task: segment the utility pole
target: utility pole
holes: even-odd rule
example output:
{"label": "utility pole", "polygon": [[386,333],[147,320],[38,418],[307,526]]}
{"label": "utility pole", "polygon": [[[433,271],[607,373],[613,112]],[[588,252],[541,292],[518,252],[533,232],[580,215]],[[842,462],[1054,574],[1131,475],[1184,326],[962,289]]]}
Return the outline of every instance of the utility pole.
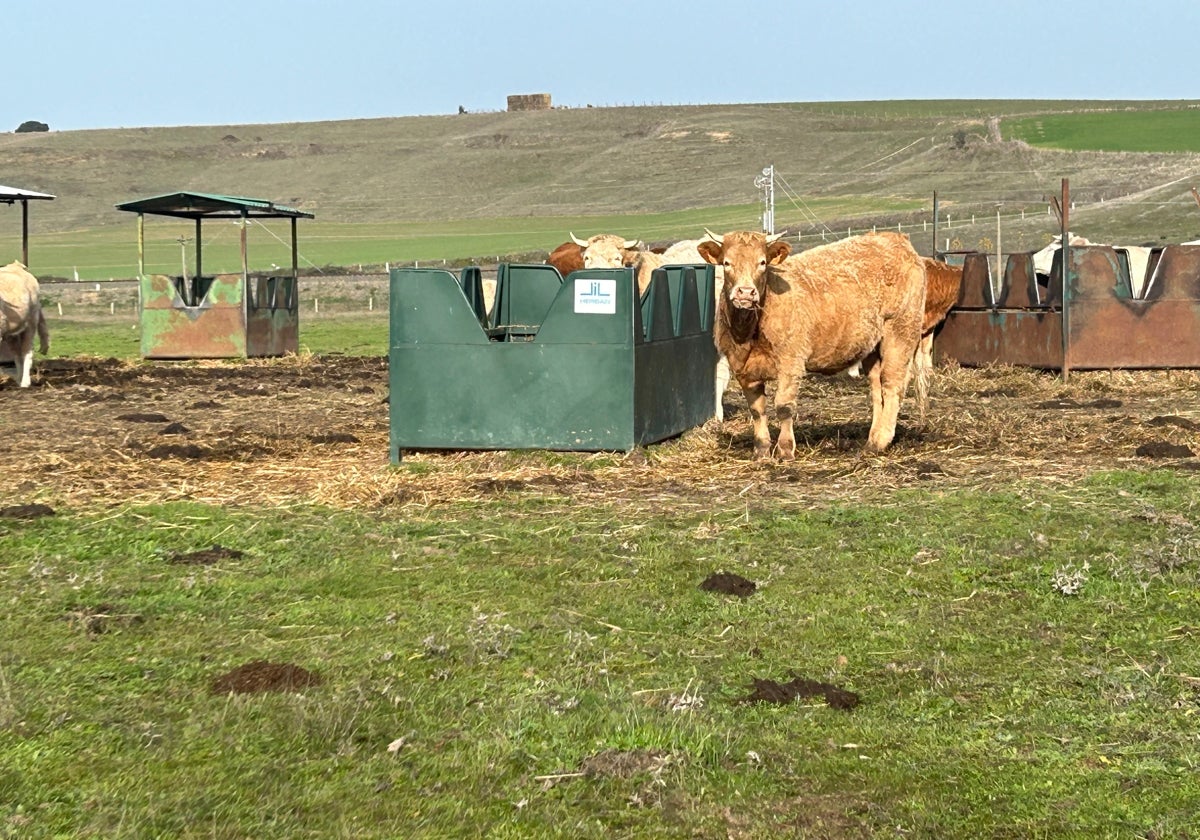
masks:
{"label": "utility pole", "polygon": [[192,240],[183,236],[176,238],[181,247],[181,259],[182,277],[186,285],[187,279],[186,243]]}
{"label": "utility pole", "polygon": [[763,191],[764,209],[762,219],[762,227],[765,233],[770,235],[775,233],[774,206],[774,169],[773,164],[763,169],[761,175],[756,177],[754,183],[756,187]]}

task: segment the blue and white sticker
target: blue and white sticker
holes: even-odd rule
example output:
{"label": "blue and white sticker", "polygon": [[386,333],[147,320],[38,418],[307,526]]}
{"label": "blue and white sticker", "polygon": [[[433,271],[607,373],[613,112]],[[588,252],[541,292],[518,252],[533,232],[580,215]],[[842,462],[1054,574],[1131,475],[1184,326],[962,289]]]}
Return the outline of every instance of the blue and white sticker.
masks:
{"label": "blue and white sticker", "polygon": [[575,294],[574,309],[575,313],[598,314],[616,314],[616,301],[617,285],[615,279],[587,278],[577,278],[575,282]]}

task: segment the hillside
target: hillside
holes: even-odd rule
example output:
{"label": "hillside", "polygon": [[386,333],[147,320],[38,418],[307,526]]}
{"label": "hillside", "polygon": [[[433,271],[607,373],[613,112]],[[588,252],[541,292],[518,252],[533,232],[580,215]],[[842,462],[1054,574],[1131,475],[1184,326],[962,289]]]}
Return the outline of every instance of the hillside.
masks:
{"label": "hillside", "polygon": [[[473,220],[485,231],[491,220],[633,215],[740,206],[746,220],[756,219],[761,195],[753,180],[770,163],[777,169],[776,226],[803,233],[889,225],[928,216],[935,190],[946,211],[961,222],[977,216],[978,227],[952,234],[967,248],[986,237],[998,211],[1014,221],[1013,237],[1034,248],[1047,236],[1046,200],[1068,177],[1077,207],[1074,220],[1091,238],[1146,242],[1200,238],[1200,211],[1189,189],[1200,175],[1200,154],[1190,152],[1063,151],[1005,139],[1005,122],[1072,113],[1191,108],[1197,103],[1152,102],[951,101],[815,103],[566,109],[541,112],[491,113],[316,123],[141,128],[0,135],[4,184],[56,194],[57,200],[31,207],[34,235],[132,226],[130,216],[112,209],[119,202],[181,189],[269,198],[316,214],[309,231],[325,225]],[[11,242],[20,217],[13,212],[0,223],[0,242]]]}

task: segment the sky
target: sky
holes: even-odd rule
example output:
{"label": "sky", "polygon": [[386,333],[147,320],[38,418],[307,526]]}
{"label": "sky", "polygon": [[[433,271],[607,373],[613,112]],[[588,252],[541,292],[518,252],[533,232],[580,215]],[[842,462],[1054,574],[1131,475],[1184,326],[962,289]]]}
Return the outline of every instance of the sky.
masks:
{"label": "sky", "polygon": [[779,0],[622,0],[562,4],[547,0],[241,0],[137,0],[40,0],[3,4],[10,77],[0,101],[0,132],[34,119],[56,130],[159,126],[306,122],[504,110],[509,94],[549,93],[555,106],[667,105],[920,99],[1200,99],[1200,0],[1090,0],[1003,0],[981,3],[960,0],[783,2]]}

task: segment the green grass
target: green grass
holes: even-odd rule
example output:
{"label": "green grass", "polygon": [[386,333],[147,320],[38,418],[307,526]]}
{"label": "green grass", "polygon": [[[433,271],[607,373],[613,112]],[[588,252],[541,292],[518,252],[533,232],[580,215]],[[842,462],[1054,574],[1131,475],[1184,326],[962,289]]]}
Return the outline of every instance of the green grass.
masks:
{"label": "green grass", "polygon": [[[233,509],[182,503],[0,522],[0,597],[21,641],[0,654],[0,837],[661,837],[790,836],[1030,837],[1187,836],[1199,801],[1196,674],[1197,554],[1191,536],[1195,481],[1175,474],[1110,473],[1060,494],[1032,486],[996,493],[899,493],[889,504],[798,508],[674,509],[631,523],[621,509],[518,492],[487,502],[399,510]],[[208,685],[228,669],[254,659],[296,663],[323,676],[323,686],[283,695],[213,696]],[[789,679],[794,674],[834,682],[860,694],[863,703],[850,713],[812,704],[743,705],[752,678]],[[761,586],[746,600],[701,591],[697,585],[712,571],[736,571]],[[172,566],[166,557],[217,543],[246,553],[212,567]],[[632,772],[586,772],[608,749],[626,753]],[[1062,594],[1053,581],[1086,569],[1077,594]],[[685,694],[704,701],[672,709]]]}
{"label": "green grass", "polygon": [[[384,356],[388,351],[388,314],[383,310],[314,315],[307,312],[301,316],[300,352],[318,355],[336,354]],[[140,331],[137,327],[136,316],[51,320],[51,358],[70,358],[82,356],[136,360],[140,358]]]}
{"label": "green grass", "polygon": [[[573,234],[585,238],[596,233],[613,232],[652,241],[700,238],[707,227],[723,231],[758,227],[761,208],[756,205],[736,205],[663,213],[593,216],[527,217],[411,222],[342,223],[316,220],[300,222],[297,233],[299,267],[306,272],[331,266],[381,271],[388,265],[440,261],[541,259]],[[38,276],[92,281],[135,278],[139,269],[134,225],[81,231],[33,233],[30,238],[31,261]],[[143,261],[147,273],[181,274],[186,254],[187,273],[195,273],[194,223],[165,219],[150,219],[146,222]],[[290,231],[286,223],[254,222],[248,235],[247,252],[251,271],[269,271],[274,266],[291,267]],[[206,273],[241,272],[240,233],[235,224],[209,222],[204,226],[203,268]],[[814,199],[806,203],[807,211],[835,216],[915,212],[932,203],[891,197]],[[802,223],[805,217],[800,209],[780,204],[776,224]],[[0,250],[19,251],[19,231],[0,237]],[[180,237],[187,240],[181,250]]]}
{"label": "green grass", "polygon": [[1089,113],[1050,114],[1003,121],[1003,133],[1006,138],[1023,140],[1035,146],[1075,151],[1106,151],[1192,153],[1200,152],[1200,110],[1189,108],[1174,110],[1144,110]]}

